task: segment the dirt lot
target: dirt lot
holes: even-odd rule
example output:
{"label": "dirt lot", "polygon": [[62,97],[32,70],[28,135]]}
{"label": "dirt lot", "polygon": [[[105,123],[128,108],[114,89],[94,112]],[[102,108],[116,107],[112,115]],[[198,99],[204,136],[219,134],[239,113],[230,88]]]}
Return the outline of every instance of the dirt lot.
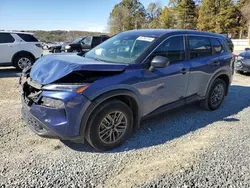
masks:
{"label": "dirt lot", "polygon": [[104,153],[98,153],[92,150],[90,146],[40,138],[31,132],[21,120],[20,111],[20,98],[17,73],[13,68],[0,68],[0,187],[119,187],[226,187],[250,187],[250,109],[250,82],[249,75],[235,75],[233,83],[222,107],[217,112],[207,112],[195,105],[188,106],[162,115],[142,123],[142,128],[123,145],[115,150]]}

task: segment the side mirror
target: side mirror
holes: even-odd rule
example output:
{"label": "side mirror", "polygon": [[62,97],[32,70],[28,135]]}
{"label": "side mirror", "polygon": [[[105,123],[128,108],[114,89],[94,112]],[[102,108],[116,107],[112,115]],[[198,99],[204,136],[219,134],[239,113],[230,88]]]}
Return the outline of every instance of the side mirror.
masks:
{"label": "side mirror", "polygon": [[168,66],[170,62],[171,61],[167,58],[162,56],[156,56],[152,59],[151,64],[151,65],[149,69],[151,72],[155,70],[155,68],[163,68]]}

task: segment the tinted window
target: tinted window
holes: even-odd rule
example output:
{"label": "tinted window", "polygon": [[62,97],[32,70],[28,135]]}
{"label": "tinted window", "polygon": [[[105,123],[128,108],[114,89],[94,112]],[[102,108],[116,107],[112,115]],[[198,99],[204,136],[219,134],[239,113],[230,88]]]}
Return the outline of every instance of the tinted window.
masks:
{"label": "tinted window", "polygon": [[93,43],[101,43],[101,39],[102,41],[101,37],[93,37]]}
{"label": "tinted window", "polygon": [[13,43],[15,40],[9,33],[0,33],[0,43]]}
{"label": "tinted window", "polygon": [[91,40],[92,42],[91,37],[87,37],[85,38],[80,42],[87,45],[91,45]]}
{"label": "tinted window", "polygon": [[205,37],[199,37],[192,36],[188,37],[188,43],[190,55],[190,59],[199,58],[210,56],[212,55],[212,50],[209,38]]}
{"label": "tinted window", "polygon": [[20,38],[26,42],[38,42],[38,41],[33,35],[27,34],[17,34]]}
{"label": "tinted window", "polygon": [[223,48],[221,44],[218,39],[212,38],[211,41],[213,49],[215,54],[220,54],[224,52]]}
{"label": "tinted window", "polygon": [[103,43],[105,41],[110,38],[108,37],[103,37],[102,40]]}
{"label": "tinted window", "polygon": [[183,37],[179,36],[181,37],[173,37],[169,39],[168,39],[154,51],[153,56],[157,56],[158,55],[166,57],[171,61],[169,62],[176,62],[180,61],[185,60],[185,55],[184,44]]}

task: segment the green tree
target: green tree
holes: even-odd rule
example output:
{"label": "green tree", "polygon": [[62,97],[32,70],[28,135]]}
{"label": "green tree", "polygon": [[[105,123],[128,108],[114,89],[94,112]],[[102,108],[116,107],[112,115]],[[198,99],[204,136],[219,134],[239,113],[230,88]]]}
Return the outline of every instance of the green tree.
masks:
{"label": "green tree", "polygon": [[127,19],[129,15],[129,10],[125,7],[118,7],[118,6],[114,8],[110,15],[109,26],[110,33],[114,34],[125,30],[126,29],[125,26],[126,26],[128,21]]}
{"label": "green tree", "polygon": [[236,33],[240,26],[239,17],[241,13],[240,12],[236,5],[235,6],[234,0],[204,0],[200,7],[197,28],[201,30],[220,33],[228,33],[232,34]]}
{"label": "green tree", "polygon": [[194,1],[192,0],[178,0],[174,1],[171,1],[171,5],[173,6],[174,17],[175,25],[174,27],[176,28],[191,29],[195,29],[196,27],[197,18],[196,15],[196,6]]}
{"label": "green tree", "polygon": [[201,5],[199,12],[199,15],[198,19],[197,28],[200,30],[206,31],[210,31],[213,32],[216,24],[215,16],[219,13],[218,7],[216,5],[216,1],[218,0],[204,0]]}
{"label": "green tree", "polygon": [[150,3],[146,11],[147,15],[146,13],[147,27],[150,28],[159,28],[160,26],[159,27],[160,22],[159,17],[162,11],[162,8],[160,7],[155,3]]}
{"label": "green tree", "polygon": [[169,8],[165,7],[162,12],[160,16],[159,15],[159,19],[160,27],[170,29],[168,28],[173,28],[173,11],[172,13],[171,8]]}
{"label": "green tree", "polygon": [[[123,1],[115,5],[110,15],[109,24],[110,32],[111,30],[112,34],[120,32],[122,28],[122,30],[127,30],[138,29],[144,27],[145,23],[146,10],[145,9],[143,5],[137,0],[123,0]],[[122,27],[121,26],[120,26],[116,28],[115,29],[116,25],[118,19],[122,24]]]}
{"label": "green tree", "polygon": [[250,0],[241,0],[240,3],[241,3],[240,7],[241,5],[241,12],[246,22],[248,33],[248,39],[250,39]]}

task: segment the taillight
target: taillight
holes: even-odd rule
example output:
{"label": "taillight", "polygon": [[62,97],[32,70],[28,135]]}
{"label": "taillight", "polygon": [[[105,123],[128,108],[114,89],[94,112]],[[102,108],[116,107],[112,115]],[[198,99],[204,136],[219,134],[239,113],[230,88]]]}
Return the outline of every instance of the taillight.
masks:
{"label": "taillight", "polygon": [[42,45],[40,44],[35,44],[37,47],[42,48]]}

